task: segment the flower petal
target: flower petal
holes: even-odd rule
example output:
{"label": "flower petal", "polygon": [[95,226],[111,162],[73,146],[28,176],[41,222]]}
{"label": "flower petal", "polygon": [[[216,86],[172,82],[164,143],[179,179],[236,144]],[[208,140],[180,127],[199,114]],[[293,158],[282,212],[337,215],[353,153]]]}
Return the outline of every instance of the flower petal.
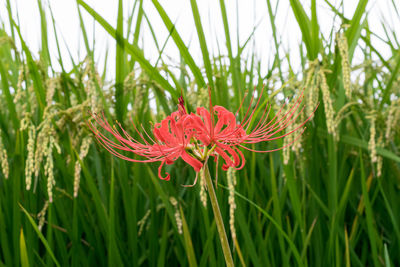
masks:
{"label": "flower petal", "polygon": [[208,133],[210,133],[211,125],[211,117],[209,111],[203,107],[198,107],[196,111],[198,115],[202,118],[204,122],[203,122],[206,129]]}
{"label": "flower petal", "polygon": [[[236,127],[236,122],[235,115],[231,112],[229,111],[225,108],[221,106],[215,106],[214,109],[215,110],[218,117],[218,120],[215,126],[214,131],[216,135],[220,133],[221,131],[221,134],[231,133]],[[225,126],[227,126],[223,129],[221,129]]]}
{"label": "flower petal", "polygon": [[181,154],[182,159],[186,162],[193,167],[196,172],[199,172],[202,167],[203,167],[203,163],[200,161],[196,159],[191,156],[185,151],[183,150]]}
{"label": "flower petal", "polygon": [[161,172],[163,166],[165,162],[165,160],[163,160],[160,165],[158,169],[158,175],[161,180],[169,181],[170,179],[170,174],[166,172],[166,177],[162,177]]}
{"label": "flower petal", "polygon": [[233,161],[231,159],[227,153],[222,149],[220,147],[216,147],[215,150],[225,161],[226,162],[222,164],[222,169],[225,171],[227,171],[229,167],[233,167],[234,165]]}

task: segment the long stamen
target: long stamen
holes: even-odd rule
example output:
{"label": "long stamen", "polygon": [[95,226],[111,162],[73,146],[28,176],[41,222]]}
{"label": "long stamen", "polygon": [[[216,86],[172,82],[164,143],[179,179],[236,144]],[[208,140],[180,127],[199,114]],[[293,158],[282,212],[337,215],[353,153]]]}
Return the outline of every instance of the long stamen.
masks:
{"label": "long stamen", "polygon": [[[291,113],[286,113],[281,119],[276,121],[274,124],[269,127],[262,127],[252,132],[250,135],[254,137],[259,136],[265,136],[274,131],[276,132],[274,134],[284,129],[290,124],[294,122],[300,114],[300,112],[293,120],[293,116],[297,109],[296,109]],[[279,130],[275,130],[278,128],[280,128]],[[283,122],[280,121],[284,120],[283,121]]]}
{"label": "long stamen", "polygon": [[[252,131],[252,134],[256,133],[254,132],[265,131],[269,131],[270,128],[276,129],[276,127],[280,127],[281,123],[281,122],[283,119],[285,124],[287,121],[287,117],[291,118],[298,108],[300,106],[304,91],[303,92],[296,101],[294,105],[291,107],[289,111],[284,114],[284,116],[280,119],[275,121],[273,125],[270,126],[268,125],[276,119],[277,119],[280,113],[285,105],[283,105],[279,111],[270,122],[266,125],[261,126],[259,129],[256,129]],[[279,124],[278,125],[278,126],[275,125]]]}
{"label": "long stamen", "polygon": [[187,185],[183,185],[183,184],[180,186],[187,187],[194,187],[192,186],[196,185],[198,177],[198,172],[196,172],[196,174],[195,178],[194,183],[190,185],[191,184]]}
{"label": "long stamen", "polygon": [[254,87],[254,88],[250,102],[248,106],[248,108],[245,115],[244,116],[241,123],[240,124],[241,127],[246,119],[251,107],[252,103],[254,99],[255,91],[256,87]]}
{"label": "long stamen", "polygon": [[306,128],[303,128],[303,131],[292,141],[286,145],[279,148],[270,150],[262,151],[258,150],[254,150],[244,146],[244,145],[239,144],[238,146],[239,146],[249,151],[253,152],[262,153],[266,153],[278,151],[283,149],[291,145],[299,139],[300,137],[304,132]]}
{"label": "long stamen", "polygon": [[[252,119],[261,99],[262,93],[263,95],[264,87],[263,85],[262,90],[259,97],[258,98],[257,102],[254,108],[253,109],[253,110],[246,122],[243,125],[242,123],[242,127],[245,127]],[[251,106],[252,105],[248,106],[251,107]]]}
{"label": "long stamen", "polygon": [[211,140],[213,140],[214,134],[214,112],[212,103],[211,94],[211,87],[208,87],[209,99],[209,106],[211,119],[210,122],[210,134]]}

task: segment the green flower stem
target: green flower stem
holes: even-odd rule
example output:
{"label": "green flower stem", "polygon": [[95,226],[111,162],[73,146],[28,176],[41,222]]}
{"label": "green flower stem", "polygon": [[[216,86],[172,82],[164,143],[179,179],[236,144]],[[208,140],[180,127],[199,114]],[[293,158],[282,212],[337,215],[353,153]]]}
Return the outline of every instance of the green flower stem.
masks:
{"label": "green flower stem", "polygon": [[232,256],[225,229],[223,221],[218,203],[216,195],[214,189],[210,174],[209,169],[207,164],[206,163],[201,171],[204,171],[204,176],[206,181],[207,187],[207,191],[208,191],[212,207],[216,223],[220,239],[222,248],[227,266],[229,267],[233,267],[234,265]]}

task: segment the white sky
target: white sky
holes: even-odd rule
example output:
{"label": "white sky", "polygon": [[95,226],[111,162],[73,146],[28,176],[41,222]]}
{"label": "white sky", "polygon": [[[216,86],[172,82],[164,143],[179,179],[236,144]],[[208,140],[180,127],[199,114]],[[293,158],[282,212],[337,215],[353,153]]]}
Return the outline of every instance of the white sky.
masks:
{"label": "white sky", "polygon": [[[247,47],[244,54],[250,54],[254,51],[261,60],[262,71],[266,71],[271,63],[275,53],[271,27],[266,0],[225,0],[230,28],[231,39],[234,51],[237,51],[237,21],[239,21],[239,42],[241,46],[251,33],[255,25],[259,24],[252,40]],[[49,45],[53,63],[56,63],[57,55],[55,40],[48,7],[50,5],[54,15],[63,57],[67,70],[71,65],[69,61],[68,48],[76,62],[83,59],[86,55],[85,48],[81,34],[76,1],[72,0],[42,0],[43,4],[46,8],[48,19]],[[178,32],[189,47],[191,53],[197,63],[202,65],[202,56],[198,41],[193,19],[189,0],[159,0],[173,22],[176,22],[176,28]],[[299,67],[299,44],[301,40],[301,34],[292,11],[289,6],[289,0],[281,0],[278,5],[276,26],[279,40],[284,46],[279,52],[282,59],[286,51],[290,53],[291,63],[294,68]],[[215,55],[219,54],[217,47],[217,41],[223,54],[227,54],[224,31],[220,10],[219,1],[213,0],[197,1],[210,53]],[[22,34],[32,52],[37,52],[40,48],[40,18],[38,10],[37,0],[11,0],[14,16],[18,13]],[[115,41],[81,8],[84,21],[90,40],[95,36],[95,57],[100,70],[103,69],[105,53],[108,49],[108,69],[107,78],[114,78],[115,60]],[[400,28],[392,25],[400,25],[400,20],[393,7],[392,0],[370,0],[367,6],[369,25],[373,32],[386,39],[381,24],[389,25],[389,29],[395,29],[400,37]],[[324,36],[328,36],[333,26],[336,32],[340,27],[340,21],[337,17],[334,22],[333,14],[323,0],[317,0],[317,11],[320,29]],[[116,23],[118,0],[87,0],[86,2],[115,27]],[[154,29],[161,47],[169,34],[150,0],[144,0],[144,9]],[[140,38],[140,47],[144,48],[145,55],[153,65],[159,56],[146,22],[143,20]],[[180,63],[178,51],[171,37],[164,51],[176,64]],[[9,26],[5,0],[0,0],[0,20],[9,32]],[[358,1],[354,0],[346,0],[344,5],[345,17],[351,18],[357,5]],[[373,42],[385,58],[391,55],[389,47],[374,37]],[[126,21],[134,1],[123,0]],[[310,1],[301,1],[304,5],[306,12],[310,13]],[[276,0],[271,0],[273,10],[276,6]],[[337,8],[341,1],[332,1]],[[354,63],[360,55],[356,53]]]}

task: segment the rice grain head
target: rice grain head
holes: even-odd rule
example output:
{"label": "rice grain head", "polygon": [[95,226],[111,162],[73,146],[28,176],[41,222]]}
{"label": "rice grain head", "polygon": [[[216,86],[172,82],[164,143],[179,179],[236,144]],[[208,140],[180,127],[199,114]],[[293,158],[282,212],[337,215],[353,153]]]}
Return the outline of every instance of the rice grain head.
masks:
{"label": "rice grain head", "polygon": [[[377,155],[377,176],[378,178],[381,177],[382,173],[383,159],[383,157],[379,155],[378,157]],[[377,146],[379,147],[383,147],[383,137],[381,134],[380,137],[378,139]]]}
{"label": "rice grain head", "polygon": [[45,220],[45,216],[49,205],[49,201],[45,201],[45,203],[42,209],[38,214],[37,217],[39,222],[38,223],[38,227],[39,231],[41,231],[44,225]]}
{"label": "rice grain head", "polygon": [[[73,194],[75,198],[76,196],[77,198],[79,189],[80,184],[80,180],[81,166],[79,161],[78,160],[75,162],[74,175],[74,190]],[[90,146],[92,142],[92,137],[91,139],[88,135],[87,137],[83,138],[79,154],[79,158],[82,162],[84,158],[85,158],[88,153]]]}
{"label": "rice grain head", "polygon": [[376,112],[372,111],[367,117],[370,121],[370,137],[368,145],[368,147],[370,154],[372,164],[376,163],[378,159],[377,160],[376,141]]}
{"label": "rice grain head", "polygon": [[235,218],[235,208],[236,210],[235,195],[236,175],[236,171],[234,168],[230,167],[227,172],[227,179],[229,194],[228,200],[229,206],[229,221],[232,239],[236,240]]}
{"label": "rice grain head", "polygon": [[176,199],[174,197],[170,197],[170,203],[174,206],[175,210],[175,214],[174,214],[177,226],[178,232],[180,234],[184,233],[183,232],[182,228],[183,224],[182,221],[178,207],[178,203]]}
{"label": "rice grain head", "polygon": [[322,92],[325,111],[326,120],[327,128],[328,133],[332,135],[336,141],[337,135],[335,127],[334,118],[335,116],[332,101],[330,94],[329,87],[327,83],[325,74],[323,69],[319,69],[319,84]]}
{"label": "rice grain head", "polygon": [[147,220],[151,213],[151,212],[150,208],[146,213],[142,219],[137,222],[137,226],[139,226],[138,235],[138,236],[142,236],[141,235],[143,232],[144,227],[147,221]]}
{"label": "rice grain head", "polygon": [[[291,151],[296,151],[293,145],[289,145],[292,144],[294,141],[294,135],[290,134],[286,136],[285,136],[283,140],[283,145],[284,149],[282,150],[283,160],[284,165],[288,165],[290,160],[291,155]],[[286,133],[292,132],[295,126],[293,123],[290,123],[285,130]],[[289,111],[291,107],[287,106],[285,111],[282,112],[282,115]],[[300,140],[296,140],[296,144],[298,142],[300,142]]]}
{"label": "rice grain head", "polygon": [[21,115],[24,109],[23,106],[23,104],[21,104],[21,101],[24,97],[25,99],[25,91],[23,91],[22,84],[24,80],[24,65],[22,64],[20,65],[17,83],[16,91],[14,95],[13,101],[16,107],[16,112],[17,110],[18,115]]}
{"label": "rice grain head", "polygon": [[0,128],[0,159],[2,172],[5,178],[8,179],[9,174],[9,170],[8,157],[7,152],[4,146],[2,138],[2,132]]}
{"label": "rice grain head", "polygon": [[392,101],[392,102],[389,108],[388,115],[386,122],[386,127],[385,136],[387,144],[392,138],[393,136],[393,129],[398,124],[400,117],[400,98],[395,101]]}
{"label": "rice grain head", "polygon": [[96,69],[92,60],[88,57],[85,61],[86,65],[83,71],[84,86],[87,97],[88,100],[89,98],[91,110],[94,114],[95,113],[99,112],[101,109],[99,98],[96,87],[96,83],[101,89],[102,85],[102,84],[100,76]]}
{"label": "rice grain head", "polygon": [[57,77],[53,78],[49,78],[46,82],[46,90],[47,88],[46,95],[46,102],[47,106],[51,106],[53,101],[53,97],[56,90],[56,89],[60,87],[60,79]]}
{"label": "rice grain head", "polygon": [[348,52],[348,46],[347,39],[344,33],[337,33],[336,37],[340,55],[341,57],[341,62],[343,81],[343,85],[345,90],[345,94],[348,99],[351,99],[351,82],[350,77],[351,71]]}
{"label": "rice grain head", "polygon": [[206,187],[205,172],[206,171],[202,170],[200,172],[200,179],[199,183],[200,187],[200,199],[202,203],[205,208],[207,207],[207,198]]}
{"label": "rice grain head", "polygon": [[28,153],[27,158],[25,164],[25,174],[26,190],[30,190],[32,182],[32,176],[35,170],[34,167],[35,160],[34,159],[35,148],[36,130],[35,126],[33,124],[29,127],[28,138],[27,151]]}

